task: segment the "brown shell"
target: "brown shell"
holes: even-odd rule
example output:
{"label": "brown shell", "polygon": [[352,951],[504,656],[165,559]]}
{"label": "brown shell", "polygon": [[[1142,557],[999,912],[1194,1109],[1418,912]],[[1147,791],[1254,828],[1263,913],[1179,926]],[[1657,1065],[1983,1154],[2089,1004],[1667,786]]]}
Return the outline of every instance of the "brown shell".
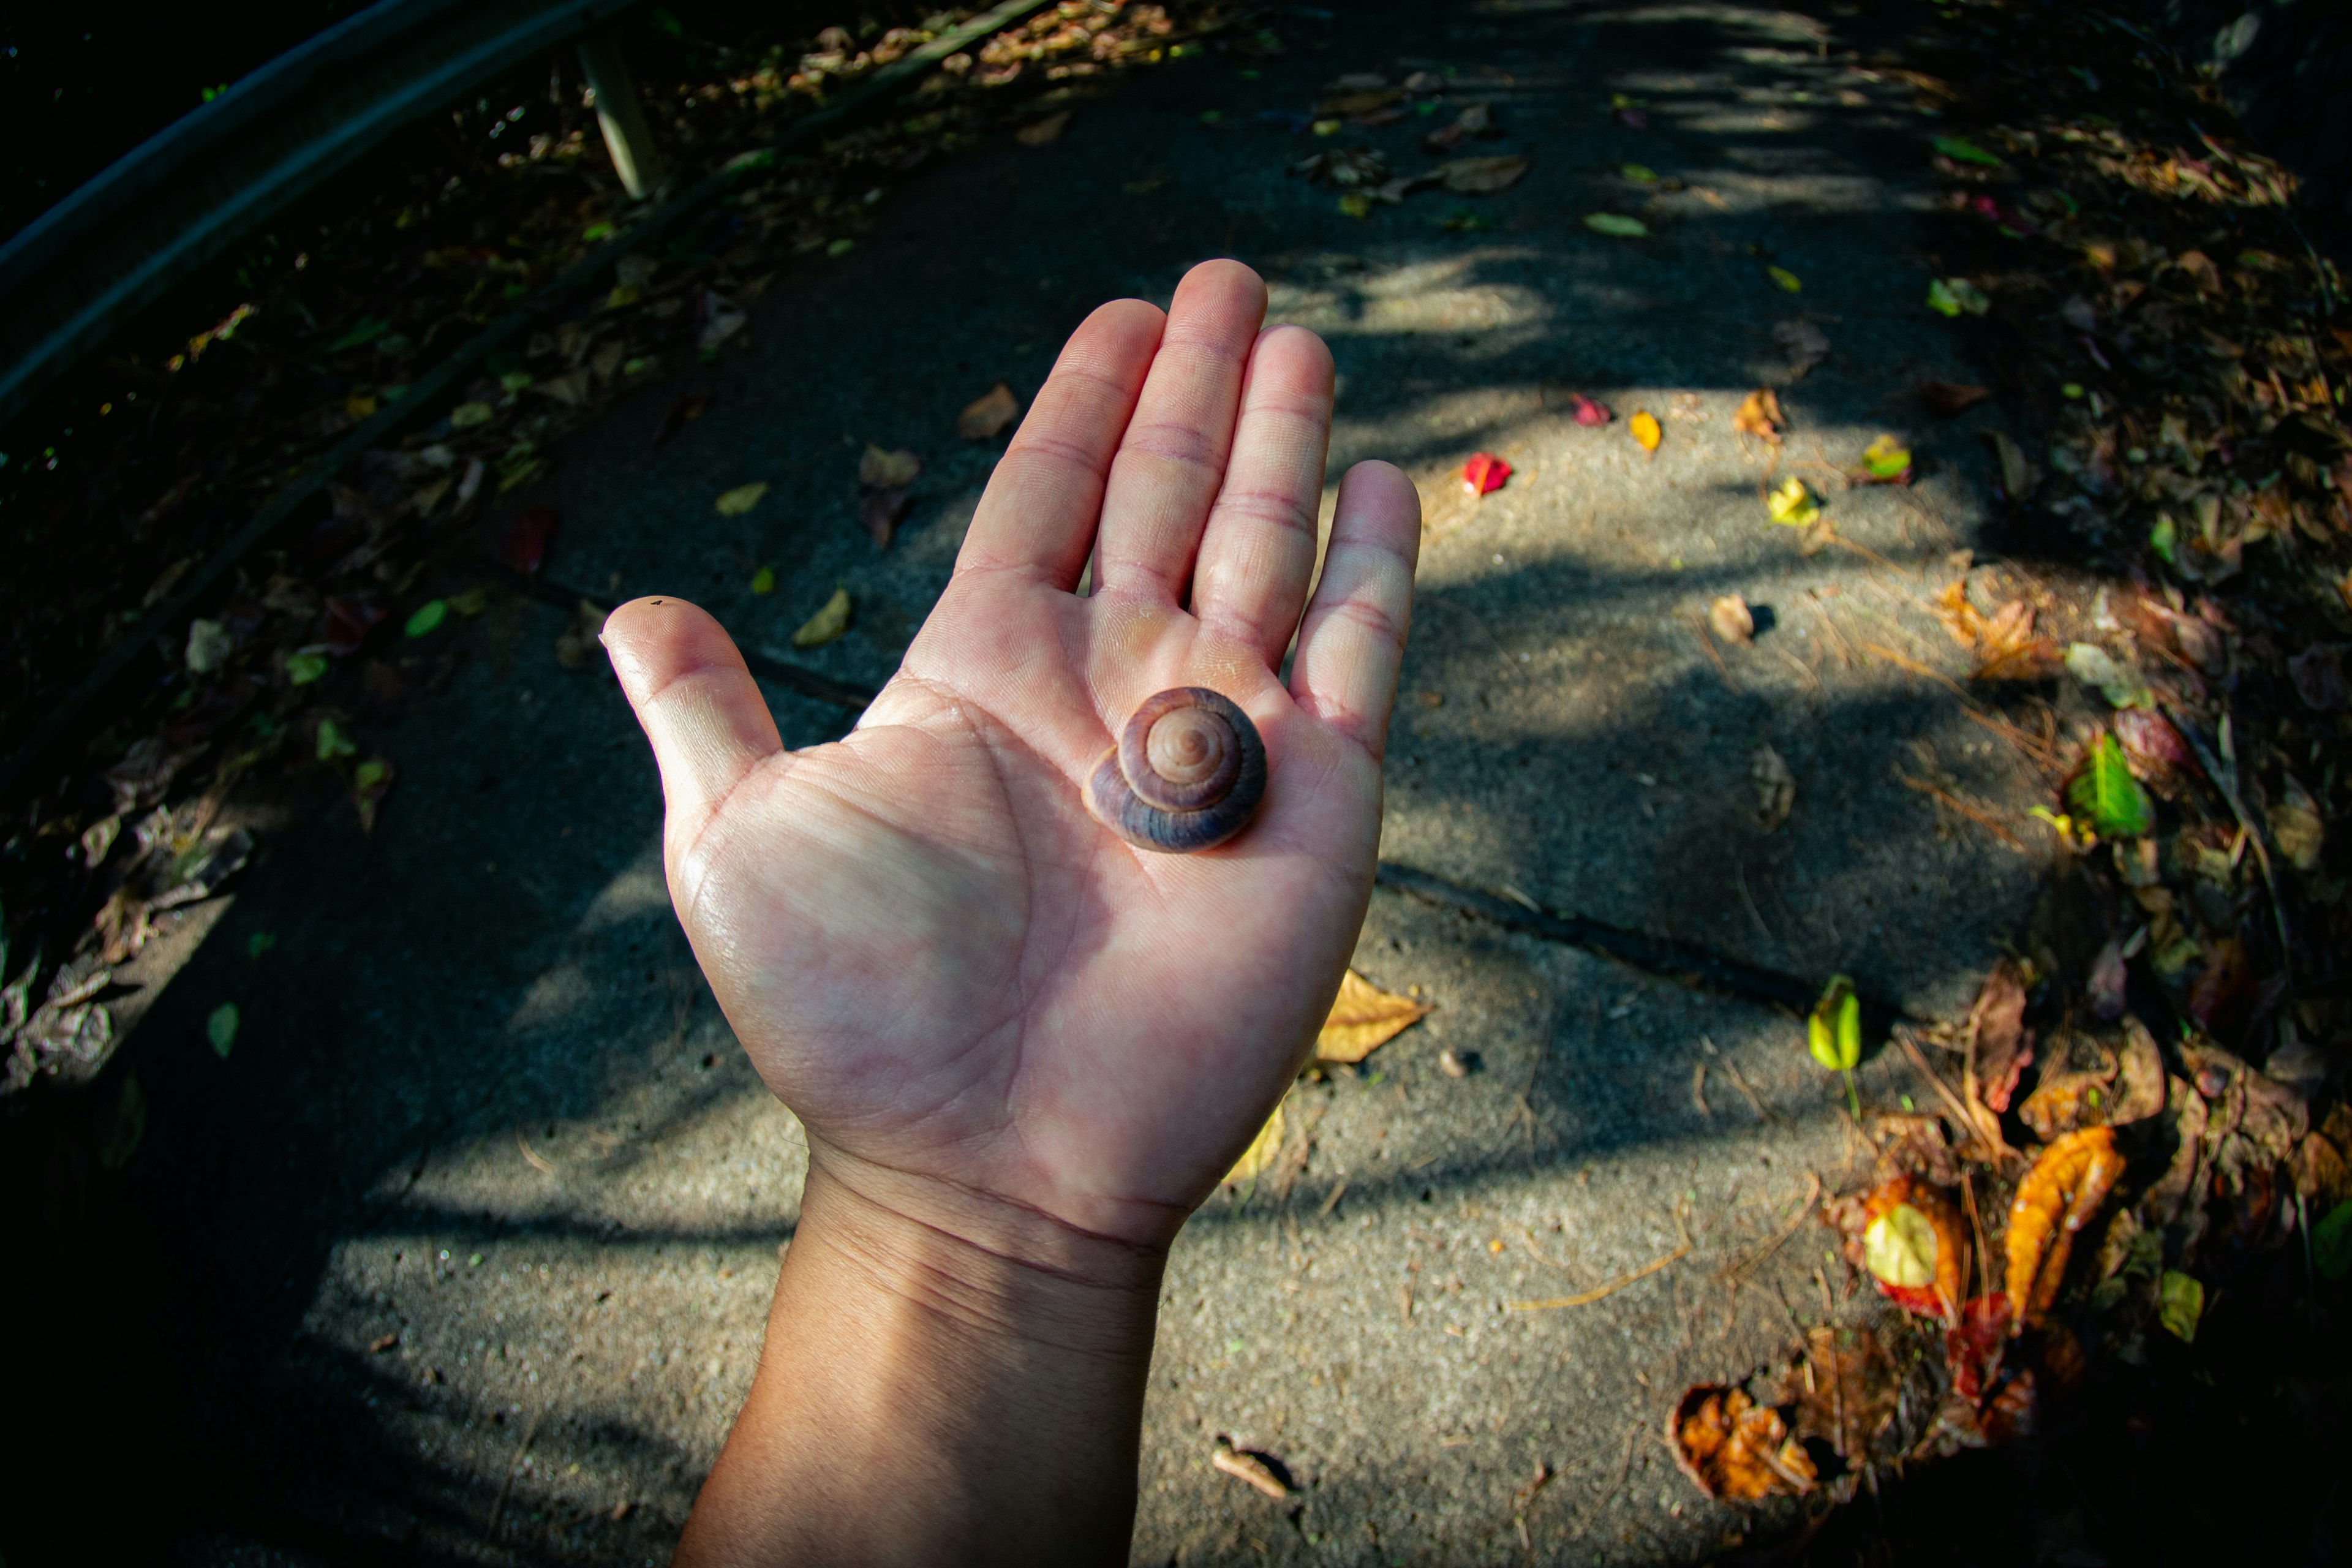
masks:
{"label": "brown shell", "polygon": [[1108,750],[1087,782],[1086,799],[1092,815],[1129,843],[1153,852],[1185,853],[1210,848],[1234,837],[1246,826],[1263,797],[1266,778],[1265,751],[1255,727],[1236,703],[1208,688],[1186,687],[1162,691],[1147,700],[1128,721],[1118,744]]}

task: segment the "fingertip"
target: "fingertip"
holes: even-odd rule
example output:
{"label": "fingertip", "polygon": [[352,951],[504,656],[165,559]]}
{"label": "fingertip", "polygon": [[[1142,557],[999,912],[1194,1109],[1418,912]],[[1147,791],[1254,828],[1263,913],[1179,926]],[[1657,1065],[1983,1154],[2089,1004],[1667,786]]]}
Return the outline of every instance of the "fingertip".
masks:
{"label": "fingertip", "polygon": [[664,595],[641,597],[623,604],[608,615],[598,636],[632,704],[643,704],[683,675],[715,666],[744,668],[740,654],[720,624],[706,611],[682,598]]}

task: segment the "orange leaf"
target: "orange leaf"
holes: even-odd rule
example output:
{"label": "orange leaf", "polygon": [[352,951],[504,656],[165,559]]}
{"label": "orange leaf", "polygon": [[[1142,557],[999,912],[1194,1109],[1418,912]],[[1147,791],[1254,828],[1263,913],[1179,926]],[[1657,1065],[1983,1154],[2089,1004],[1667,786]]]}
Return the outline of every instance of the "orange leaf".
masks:
{"label": "orange leaf", "polygon": [[2099,1208],[2124,1168],[2110,1128],[2092,1127],[2067,1133],[2043,1150],[2021,1182],[2011,1208],[2005,1247],[2007,1255],[2006,1294],[2016,1309],[2020,1327],[2041,1317],[2056,1299],[2075,1235]]}
{"label": "orange leaf", "polygon": [[1773,1407],[1755,1405],[1742,1389],[1700,1384],[1688,1390],[1668,1419],[1667,1436],[1681,1468],[1708,1497],[1727,1501],[1754,1501],[1778,1491],[1801,1495],[1812,1489],[1817,1473],[1809,1454],[1790,1434],[1785,1421]]}
{"label": "orange leaf", "polygon": [[1379,989],[1351,968],[1345,973],[1337,996],[1317,1038],[1315,1057],[1319,1062],[1355,1063],[1433,1010],[1429,1004]]}
{"label": "orange leaf", "polygon": [[1735,415],[1734,428],[1738,433],[1755,437],[1776,447],[1781,444],[1781,428],[1786,423],[1774,391],[1765,388],[1753,391],[1745,398]]}
{"label": "orange leaf", "polygon": [[1941,1190],[1905,1173],[1873,1190],[1863,1205],[1861,1247],[1864,1263],[1883,1295],[1908,1311],[1950,1323],[1961,1301],[1969,1247],[1958,1212]]}
{"label": "orange leaf", "polygon": [[1629,422],[1629,428],[1634,438],[1645,451],[1654,454],[1661,443],[1663,431],[1658,420],[1646,410],[1635,412]]}

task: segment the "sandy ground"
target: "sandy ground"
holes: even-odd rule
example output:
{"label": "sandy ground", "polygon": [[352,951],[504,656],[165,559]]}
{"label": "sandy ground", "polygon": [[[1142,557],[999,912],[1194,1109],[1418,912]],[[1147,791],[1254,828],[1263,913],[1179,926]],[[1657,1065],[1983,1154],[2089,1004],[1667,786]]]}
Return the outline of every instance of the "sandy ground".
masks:
{"label": "sandy ground", "polygon": [[[550,574],[597,592],[692,596],[772,650],[841,583],[858,604],[851,635],[803,658],[847,681],[883,680],[940,588],[999,445],[958,442],[955,411],[1002,376],[1026,396],[1070,326],[1106,297],[1165,298],[1190,262],[1232,254],[1268,278],[1275,316],[1323,332],[1341,373],[1333,463],[1391,457],[1422,480],[1430,523],[1388,774],[1386,858],[1816,979],[1836,969],[1922,1016],[1958,1006],[2029,903],[2039,864],[1904,784],[1908,773],[2019,811],[2035,783],[1947,689],[1903,664],[1963,674],[1960,654],[1920,607],[1962,549],[1991,553],[1986,408],[1931,426],[1907,395],[1918,375],[1977,381],[1951,326],[1924,310],[1928,121],[1821,44],[1838,17],[1729,4],[1493,4],[1349,6],[1339,23],[1284,12],[1280,58],[1186,61],[1085,106],[1057,144],[997,144],[932,165],[883,195],[877,230],[844,259],[789,264],[758,309],[749,350],[637,395],[507,505],[553,504],[565,526]],[[131,1178],[161,1327],[147,1352],[178,1369],[151,1445],[197,1478],[178,1550],[202,1562],[663,1563],[748,1379],[804,1165],[798,1128],[753,1079],[693,967],[661,888],[654,769],[608,673],[558,666],[559,611],[509,598],[455,635],[456,673],[381,735],[402,780],[373,838],[323,787],[250,806],[263,851],[131,1040],[151,1120]],[[1858,1175],[1859,1145],[1794,1021],[1381,892],[1356,961],[1380,984],[1423,987],[1438,1010],[1355,1072],[1300,1087],[1276,1172],[1211,1202],[1175,1249],[1146,1421],[1136,1563],[1643,1563],[1703,1559],[1744,1528],[1676,1475],[1658,1435],[1676,1394],[1785,1354],[1802,1321],[1866,1312],[1810,1221],[1735,1278],[1821,1181]],[[1319,141],[1264,121],[1346,71],[1447,73],[1452,104],[1493,101],[1501,135],[1463,151],[1530,155],[1527,178],[1499,196],[1419,193],[1360,222],[1285,165],[1321,147],[1371,144],[1408,172],[1438,117]],[[1730,429],[1741,396],[1776,384],[1795,426],[1784,460],[1826,493],[1846,547],[1804,554],[1759,500],[1759,450]],[[901,541],[878,553],[856,525],[856,462],[865,442],[915,447],[929,465]],[[1833,477],[1882,429],[1914,439],[1918,484],[1843,493]],[[1218,1436],[1277,1456],[1300,1489],[1280,1505],[1209,1468]],[[1760,742],[1787,758],[1797,805],[1777,833],[1756,824],[1748,760]],[[1728,591],[1770,611],[1754,647],[1709,649],[1697,617]],[[787,744],[827,739],[848,715],[774,689]],[[1479,447],[1517,469],[1507,489],[1474,504],[1450,476]],[[1831,340],[1827,360],[1795,380],[1772,327],[1803,319]],[[1688,1243],[1676,1262],[1588,1306],[1513,1311],[1638,1269]],[[653,426],[688,385],[716,392],[710,413],[656,452]],[[204,1017],[230,1000],[246,1026],[226,1062],[205,1047]],[[1879,1058],[1861,1077],[1875,1104],[1921,1088]],[[774,487],[749,517],[719,516],[718,492],[759,479]],[[1601,210],[1642,216],[1651,238],[1608,238],[1581,222]],[[1625,433],[1636,407],[1664,422],[1654,458]],[[1601,397],[1619,422],[1580,428],[1568,393]],[[1647,130],[1612,118],[1612,92],[1647,100]],[[1661,195],[1620,173],[1633,162],[1685,185]]]}

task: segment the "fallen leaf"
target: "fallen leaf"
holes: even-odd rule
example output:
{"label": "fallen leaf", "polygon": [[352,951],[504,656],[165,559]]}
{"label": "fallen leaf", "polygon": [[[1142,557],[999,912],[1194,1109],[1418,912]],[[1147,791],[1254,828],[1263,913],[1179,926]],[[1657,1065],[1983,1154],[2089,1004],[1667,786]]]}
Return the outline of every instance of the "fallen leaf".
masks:
{"label": "fallen leaf", "polygon": [[2038,472],[2027,458],[2019,444],[2003,431],[1989,431],[1984,434],[1994,450],[2002,496],[2012,502],[2022,502],[2030,497],[2039,481]]}
{"label": "fallen leaf", "polygon": [[325,601],[324,645],[326,651],[337,657],[346,657],[357,650],[371,629],[386,617],[388,611],[370,601],[331,597]]}
{"label": "fallen leaf", "polygon": [[2103,731],[2088,751],[2080,770],[2066,788],[2068,804],[2104,837],[2136,837],[2151,832],[2156,825],[2154,802],[2129,771],[2123,749],[2112,733]]}
{"label": "fallen leaf", "polygon": [[488,403],[480,401],[468,401],[460,403],[452,407],[447,416],[448,423],[452,430],[463,430],[490,424],[496,412]]}
{"label": "fallen leaf", "polygon": [[1263,1173],[1276,1158],[1285,1136],[1284,1105],[1278,1101],[1268,1119],[1223,1179],[1226,1184],[1236,1184],[1250,1181]]}
{"label": "fallen leaf", "polygon": [[1213,1452],[1212,1464],[1216,1470],[1243,1482],[1269,1498],[1278,1501],[1287,1500],[1292,1491],[1260,1456],[1234,1448],[1221,1441]]}
{"label": "fallen leaf", "polygon": [[2197,771],[2193,756],[2173,725],[2154,710],[2134,708],[2116,711],[2112,726],[2133,773],[2162,791],[2175,784],[2179,774]]}
{"label": "fallen leaf", "polygon": [[1575,421],[1580,426],[1595,427],[1610,424],[1613,417],[1612,412],[1604,405],[1581,394],[1570,393],[1570,409]]}
{"label": "fallen leaf", "polygon": [[922,460],[910,449],[886,450],[868,443],[860,459],[858,478],[860,484],[869,489],[902,489],[912,485],[922,472]]}
{"label": "fallen leaf", "polygon": [[2185,1005],[2189,1016],[2200,1028],[2214,1036],[2228,1033],[2223,1026],[2234,1022],[2254,977],[2243,942],[2235,937],[2226,937],[2211,943],[2206,952],[2206,963],[2191,984]]}
{"label": "fallen leaf", "polygon": [[562,374],[547,378],[534,384],[531,390],[568,407],[578,408],[585,405],[591,395],[592,374],[587,369],[577,369]]}
{"label": "fallen leaf", "polygon": [[420,638],[428,636],[445,622],[450,610],[446,599],[436,598],[428,601],[413,613],[404,624],[404,635],[411,638]]}
{"label": "fallen leaf", "polygon": [[1801,319],[1792,319],[1776,323],[1771,334],[1775,342],[1790,357],[1791,380],[1801,378],[1828,356],[1832,343],[1814,323]]}
{"label": "fallen leaf", "polygon": [[958,416],[956,428],[959,436],[968,439],[983,440],[993,438],[1013,421],[1020,412],[1020,403],[1007,383],[999,382],[985,394],[966,406]]}
{"label": "fallen leaf", "polygon": [[1047,116],[1014,131],[1014,140],[1023,145],[1034,147],[1045,146],[1059,140],[1066,129],[1075,111],[1066,110]]}
{"label": "fallen leaf", "polygon": [[230,1003],[220,1005],[209,1015],[206,1024],[206,1037],[215,1055],[225,1060],[230,1056],[240,1025],[240,1013],[236,1005]]}
{"label": "fallen leaf", "polygon": [[1474,496],[1481,496],[1502,488],[1513,471],[1508,464],[1498,457],[1483,451],[1473,454],[1462,468],[1462,478],[1465,489]]}
{"label": "fallen leaf", "polygon": [[2085,982],[2085,996],[2095,1016],[2104,1020],[2111,1021],[2120,1016],[2125,1008],[2127,965],[2124,954],[2122,938],[2110,938],[2095,959]]}
{"label": "fallen leaf", "polygon": [[2020,1117],[2044,1142],[2051,1142],[2084,1126],[2105,1126],[2107,1120],[2103,1111],[2117,1068],[2111,1058],[2098,1068],[2047,1073],[2018,1108]]}
{"label": "fallen leaf", "polygon": [[387,758],[374,757],[362,763],[354,768],[352,777],[352,799],[363,834],[372,834],[384,801],[396,781],[396,768]]}
{"label": "fallen leaf", "polygon": [[706,354],[710,353],[748,327],[749,314],[737,307],[734,301],[715,290],[705,289],[702,295],[702,327],[698,341],[698,349]]}
{"label": "fallen leaf", "polygon": [[1944,417],[1951,417],[1990,399],[1993,395],[1989,387],[1972,384],[1948,383],[1933,379],[1924,379],[1916,384],[1916,390],[1922,402],[1934,413]]}
{"label": "fallen leaf", "polygon": [[541,505],[527,508],[517,513],[506,527],[499,557],[510,569],[527,575],[537,574],[543,563],[559,528],[559,519],[552,508]]}
{"label": "fallen leaf", "polygon": [[1927,299],[1927,307],[1947,317],[1956,318],[1964,312],[1981,317],[1990,311],[1991,301],[1985,293],[1964,278],[1931,279]]}
{"label": "fallen leaf", "polygon": [[2076,1234],[2098,1210],[2124,1167],[2110,1128],[2092,1127],[2067,1133],[2043,1150],[2021,1181],[2011,1207],[2005,1246],[2007,1262],[2005,1289],[2019,1314],[2019,1328],[2038,1321],[2055,1300]]}
{"label": "fallen leaf", "polygon": [[1633,437],[1645,452],[1654,454],[1663,439],[1663,429],[1658,420],[1646,410],[1639,410],[1629,420],[1629,429]]}
{"label": "fallen leaf", "polygon": [[1949,1324],[1957,1319],[1967,1271],[1968,1246],[1959,1214],[1948,1196],[1930,1184],[1906,1174],[1884,1184],[1865,1196],[1859,1217],[1864,1221],[1857,1243],[1860,1261],[1885,1297],[1906,1310]]}
{"label": "fallen leaf", "polygon": [[1666,1435],[1679,1467],[1708,1498],[1729,1502],[1753,1502],[1779,1491],[1801,1496],[1812,1489],[1817,1473],[1811,1459],[1774,1407],[1756,1405],[1742,1388],[1699,1384],[1687,1391],[1669,1416]]}
{"label": "fallen leaf", "polygon": [[2154,707],[2155,699],[2148,686],[2134,668],[2118,661],[2095,644],[2078,642],[2069,645],[2064,660],[2066,669],[2084,684],[2097,688],[2113,706],[2118,709],[2143,709]]}
{"label": "fallen leaf", "polygon": [[607,614],[603,608],[591,601],[582,599],[576,602],[572,625],[558,636],[554,647],[555,656],[560,665],[568,669],[585,668],[597,660],[601,654],[601,631]]}
{"label": "fallen leaf", "polygon": [[1787,268],[1776,265],[1766,268],[1767,275],[1774,284],[1783,290],[1794,294],[1801,291],[1802,284],[1799,277]]}
{"label": "fallen leaf", "polygon": [[1785,422],[1776,393],[1768,387],[1750,392],[1743,400],[1735,414],[1733,427],[1737,433],[1756,437],[1776,447],[1780,447]]}
{"label": "fallen leaf", "polygon": [[713,396],[709,391],[694,391],[684,395],[676,400],[658,423],[651,443],[656,448],[665,445],[688,425],[698,418],[708,410]]}
{"label": "fallen leaf", "polygon": [[367,1347],[370,1353],[380,1354],[397,1347],[402,1340],[397,1331],[384,1333],[372,1341]]}
{"label": "fallen leaf", "polygon": [[1865,483],[1907,484],[1911,479],[1912,453],[1894,436],[1881,433],[1865,447],[1862,455],[1859,471],[1854,476]]}
{"label": "fallen leaf", "polygon": [[765,481],[754,481],[728,489],[718,496],[714,503],[716,510],[722,516],[736,517],[747,514],[754,509],[772,487]]}
{"label": "fallen leaf", "polygon": [[234,651],[235,640],[223,621],[198,618],[191,621],[184,656],[185,666],[191,674],[207,675],[225,665]]}
{"label": "fallen leaf", "polygon": [[1793,1427],[1798,1437],[1824,1441],[1855,1469],[1871,1461],[1874,1442],[1893,1426],[1904,1397],[1902,1381],[1878,1336],[1867,1328],[1854,1329],[1821,1324],[1808,1331],[1804,1351],[1781,1381],[1780,1396],[1794,1405]]}
{"label": "fallen leaf", "polygon": [[1997,1112],[2004,1112],[2018,1086],[2018,1079],[2034,1061],[2034,1037],[2025,1026],[2025,979],[2014,959],[1999,959],[1976,994],[1976,1003],[1969,1010],[1969,1031],[1976,1075],[1976,1097]]}
{"label": "fallen leaf", "polygon": [[1946,1330],[1944,1343],[1948,1370],[1953,1393],[1972,1406],[1979,1405],[1993,1387],[2012,1324],[2012,1303],[2005,1292],[1995,1290],[1968,1300],[1962,1307],[1958,1322]]}
{"label": "fallen leaf", "polygon": [[2268,810],[2269,823],[2275,846],[2299,871],[2311,872],[2318,868],[2326,835],[2319,806],[2299,780],[2290,773],[2284,779],[2283,796],[2271,804]]}
{"label": "fallen leaf", "polygon": [[1441,166],[1439,173],[1445,189],[1461,194],[1491,194],[1506,189],[1523,176],[1530,164],[1528,157],[1517,155],[1499,155],[1454,160]]}
{"label": "fallen leaf", "polygon": [[1996,169],[2003,167],[2003,161],[1963,138],[1939,135],[1933,138],[1933,144],[1937,152],[1954,160]]}
{"label": "fallen leaf", "polygon": [[1823,510],[1820,502],[1799,476],[1790,475],[1767,496],[1768,515],[1774,523],[1783,526],[1801,528],[1809,526],[1821,519]]}
{"label": "fallen leaf", "polygon": [[1755,629],[1753,614],[1742,596],[1735,593],[1716,598],[1708,605],[1708,623],[1717,639],[1727,644],[1745,645],[1752,640]]}
{"label": "fallen leaf", "polygon": [[1612,237],[1631,238],[1646,237],[1649,231],[1645,224],[1637,218],[1605,212],[1589,214],[1582,220],[1585,226],[1596,232]]}
{"label": "fallen leaf", "polygon": [[2063,666],[2063,656],[2053,640],[2033,636],[2035,610],[2022,599],[2003,604],[1990,618],[1979,614],[1967,596],[1965,578],[1955,580],[1930,605],[1955,641],[1976,656],[1978,663],[1971,679],[1992,680],[2041,680],[2052,676]]}
{"label": "fallen leaf", "polygon": [[750,592],[756,595],[765,595],[772,594],[776,587],[778,579],[772,565],[763,564],[755,570],[748,584]]}
{"label": "fallen leaf", "polygon": [[1345,971],[1336,999],[1316,1038],[1315,1059],[1322,1062],[1351,1064],[1362,1061],[1370,1052],[1433,1010],[1430,1005],[1409,996],[1381,991],[1351,968]]}
{"label": "fallen leaf", "polygon": [[2302,702],[2316,711],[2336,711],[2347,707],[2347,687],[2338,646],[2315,643],[2287,661],[2290,678]]}
{"label": "fallen leaf", "polygon": [[845,587],[837,587],[835,593],[823,606],[792,635],[793,647],[803,648],[820,647],[835,641],[845,633],[851,620],[852,602]]}
{"label": "fallen leaf", "polygon": [[2311,1237],[2315,1268],[2325,1279],[2340,1279],[2352,1270],[2352,1200],[2336,1204],[2313,1228]]}
{"label": "fallen leaf", "polygon": [[2168,1077],[2163,1057],[2150,1031],[2137,1017],[2126,1014],[2122,1020],[2126,1037],[2117,1081],[2105,1108],[2105,1121],[2112,1126],[2122,1126],[2147,1120],[2162,1112],[2167,1105]]}
{"label": "fallen leaf", "polygon": [[1787,820],[1793,807],[1795,779],[1786,762],[1769,742],[1759,743],[1751,754],[1749,778],[1758,798],[1756,820],[1765,832],[1775,831]]}
{"label": "fallen leaf", "polygon": [[894,488],[873,491],[863,498],[860,509],[860,522],[879,549],[887,550],[893,540],[896,528],[912,505],[912,498],[906,489]]}
{"label": "fallen leaf", "polygon": [[2204,1293],[2201,1282],[2187,1273],[2168,1269],[2163,1272],[2158,1280],[2158,1321],[2166,1331],[2185,1342],[2193,1342],[2204,1306]]}

